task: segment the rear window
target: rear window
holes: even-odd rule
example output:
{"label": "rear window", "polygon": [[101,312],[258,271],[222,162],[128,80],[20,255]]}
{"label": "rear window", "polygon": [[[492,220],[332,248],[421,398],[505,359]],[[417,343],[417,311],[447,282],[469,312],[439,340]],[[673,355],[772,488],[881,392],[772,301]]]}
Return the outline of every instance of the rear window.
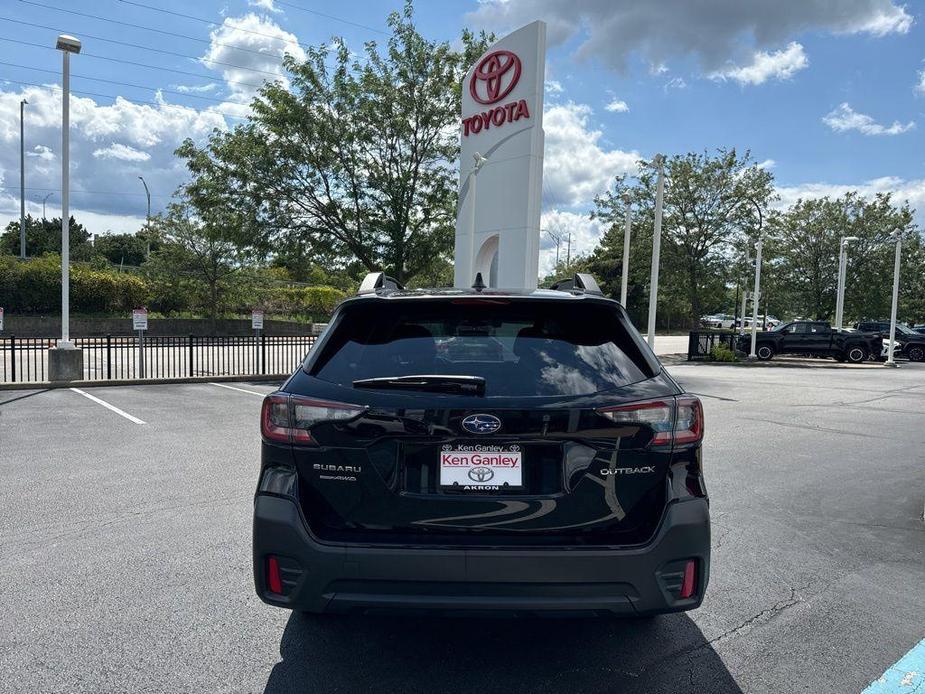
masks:
{"label": "rear window", "polygon": [[486,380],[485,396],[557,396],[589,394],[613,389],[653,376],[637,344],[620,321],[617,313],[607,305],[559,301],[459,300],[452,302],[397,301],[358,304],[345,307],[331,336],[312,365],[310,373],[323,380],[347,386],[360,379],[427,374],[480,376]]}

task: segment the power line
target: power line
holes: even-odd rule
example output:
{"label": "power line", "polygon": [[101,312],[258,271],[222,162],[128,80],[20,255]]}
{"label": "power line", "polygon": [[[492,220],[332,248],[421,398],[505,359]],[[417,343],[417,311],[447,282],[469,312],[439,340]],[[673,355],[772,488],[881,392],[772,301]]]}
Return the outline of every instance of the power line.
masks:
{"label": "power line", "polygon": [[[151,105],[159,107],[164,107],[164,106],[191,110],[199,114],[204,113],[191,107],[178,104],[171,104],[163,102],[133,99],[126,99],[129,103]],[[102,94],[100,93],[71,89],[71,93],[87,96],[111,99],[127,98],[121,95]],[[56,84],[52,85],[35,83],[26,81],[8,79],[4,81],[16,84],[41,88],[51,88],[61,90],[60,86]],[[216,109],[210,108],[209,113],[213,113],[235,119],[242,120],[246,120],[245,116],[234,114]]]}
{"label": "power line", "polygon": [[[226,79],[216,76],[197,73],[161,66],[143,63],[89,53],[82,51],[80,55],[82,59],[86,57],[140,67],[175,73],[223,83],[252,87],[256,89],[262,88],[265,84],[259,84]],[[56,48],[42,44],[3,37],[0,37],[0,41],[4,41],[49,50],[57,50]]]}
{"label": "power line", "polygon": [[157,33],[211,45],[225,46],[233,49],[266,57],[266,53],[256,50],[237,46],[237,45],[210,40],[137,24],[68,9],[48,5],[30,0],[18,0],[21,2],[39,7],[97,20]]}
{"label": "power line", "polygon": [[[114,191],[92,191],[69,188],[69,193],[76,193],[98,195],[118,195],[145,196],[146,194],[142,192]],[[58,188],[26,187],[25,191],[51,192],[60,193],[62,189]],[[0,189],[20,191],[18,186],[12,186],[0,185]],[[172,195],[152,194],[151,197],[166,198],[172,198]]]}
{"label": "power line", "polygon": [[[82,32],[82,37],[114,44],[182,58],[186,58],[199,61],[201,59],[198,57],[143,45],[120,41],[103,37],[87,34]],[[275,77],[279,77],[279,73],[213,60],[207,60],[209,64],[219,65],[265,74]],[[48,30],[60,33],[66,33],[68,30],[48,26],[4,17],[0,17],[0,21],[5,21]]]}
{"label": "power line", "polygon": [[298,45],[304,48],[311,49],[311,47],[300,42],[298,40],[286,39],[266,33],[225,24],[220,24],[212,20],[148,5],[130,0],[117,0],[122,3],[166,14],[188,19],[215,26],[220,26],[239,31],[261,36],[286,43]]}
{"label": "power line", "polygon": [[[243,102],[231,101],[231,100],[185,93],[173,90],[112,80],[84,75],[75,73],[71,73],[71,77],[106,83],[115,85],[148,90],[177,95],[185,97],[211,101],[221,103],[237,104],[238,105],[247,106],[250,104]],[[52,74],[60,74],[60,70],[53,70],[28,66],[0,61],[0,65]]]}
{"label": "power line", "polygon": [[383,35],[390,35],[388,32],[366,25],[341,18],[315,10],[309,9],[284,0],[275,0],[275,4],[284,6],[318,16],[350,25]]}

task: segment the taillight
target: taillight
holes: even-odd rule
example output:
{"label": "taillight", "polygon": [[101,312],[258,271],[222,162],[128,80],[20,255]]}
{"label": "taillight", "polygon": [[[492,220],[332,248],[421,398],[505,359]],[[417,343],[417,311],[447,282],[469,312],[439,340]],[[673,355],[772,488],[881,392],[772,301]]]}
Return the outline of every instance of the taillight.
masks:
{"label": "taillight", "polygon": [[261,432],[266,439],[278,442],[305,445],[314,443],[311,433],[311,428],[319,423],[352,419],[363,413],[367,409],[361,406],[337,402],[310,399],[299,396],[276,393],[267,396],[263,402],[261,418]]}
{"label": "taillight", "polygon": [[691,598],[694,594],[696,589],[696,562],[693,560],[688,560],[685,565],[681,586],[678,598],[685,599]]}
{"label": "taillight", "polygon": [[644,401],[621,406],[597,408],[598,413],[617,423],[643,425],[649,427],[654,433],[650,445],[685,444],[700,441],[703,435],[703,412],[699,399],[693,396],[683,395],[676,398]]}

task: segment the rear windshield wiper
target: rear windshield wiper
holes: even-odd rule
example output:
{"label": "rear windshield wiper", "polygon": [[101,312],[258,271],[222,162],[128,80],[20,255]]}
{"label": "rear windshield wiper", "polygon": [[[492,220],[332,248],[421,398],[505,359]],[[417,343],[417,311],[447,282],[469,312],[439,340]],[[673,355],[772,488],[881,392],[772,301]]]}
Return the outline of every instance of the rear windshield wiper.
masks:
{"label": "rear windshield wiper", "polygon": [[385,389],[402,389],[484,396],[486,382],[483,377],[463,375],[432,375],[423,374],[417,375],[382,377],[353,380],[353,387],[358,388]]}

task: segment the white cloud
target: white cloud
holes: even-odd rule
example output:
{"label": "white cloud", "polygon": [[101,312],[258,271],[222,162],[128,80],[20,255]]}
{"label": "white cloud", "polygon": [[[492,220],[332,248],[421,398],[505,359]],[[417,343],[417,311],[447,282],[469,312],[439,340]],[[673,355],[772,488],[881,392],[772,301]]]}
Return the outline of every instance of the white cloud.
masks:
{"label": "white cloud", "polygon": [[564,92],[564,89],[562,85],[559,81],[550,79],[545,81],[544,87],[546,95],[558,95]]}
{"label": "white cloud", "polygon": [[[596,220],[591,220],[587,214],[556,210],[549,210],[542,215],[541,222],[540,262],[539,276],[544,276],[554,271],[556,258],[556,243],[551,234],[558,236],[561,240],[559,247],[559,260],[564,263],[568,254],[572,260],[581,254],[590,251],[598,242],[602,233],[602,229]],[[568,244],[569,234],[571,234],[571,251],[568,253]]]}
{"label": "white cloud", "polygon": [[590,203],[596,195],[604,191],[616,175],[635,172],[639,155],[636,151],[606,150],[601,145],[602,132],[590,126],[591,107],[570,102],[562,105],[553,105],[545,110],[543,123],[545,134],[544,183],[546,203],[553,206],[571,206]]}
{"label": "white cloud", "polygon": [[48,146],[42,145],[35,145],[32,151],[26,153],[26,157],[36,158],[43,161],[51,161],[55,159],[55,154]]}
{"label": "white cloud", "polygon": [[248,0],[248,5],[272,13],[280,13],[283,11],[279,8],[275,7],[274,0]]}
{"label": "white cloud", "polygon": [[904,124],[895,120],[891,125],[886,126],[875,121],[871,116],[854,111],[848,103],[843,103],[822,118],[823,122],[835,131],[840,132],[855,130],[865,135],[896,135],[904,133],[915,127],[915,121],[910,121]]}
{"label": "white cloud", "polygon": [[770,170],[776,166],[776,160],[768,158],[757,164],[757,168],[765,170]]}
{"label": "white cloud", "polygon": [[96,149],[92,152],[93,157],[107,159],[117,159],[125,161],[148,161],[152,157],[147,152],[119,143],[112,143],[109,147]]}
{"label": "white cloud", "polygon": [[605,110],[616,113],[624,113],[630,110],[628,106],[625,101],[618,99],[614,98],[605,106]]}
{"label": "white cloud", "polygon": [[918,73],[919,80],[918,84],[914,87],[914,91],[920,94],[925,95],[925,70],[923,70]]}
{"label": "white cloud", "polygon": [[663,89],[666,93],[673,89],[686,89],[688,85],[684,79],[680,77],[675,77],[670,80],[663,85]]}
{"label": "white cloud", "polygon": [[220,69],[231,93],[231,98],[221,106],[222,110],[245,116],[250,108],[242,105],[253,98],[262,82],[275,79],[288,86],[282,62],[287,53],[304,62],[306,54],[298,43],[295,35],[284,30],[268,18],[250,13],[241,17],[226,18],[221,26],[209,33],[211,41],[209,48],[199,61],[211,69]]}
{"label": "white cloud", "polygon": [[[158,100],[157,105],[136,104],[120,97],[108,106],[72,93],[70,113],[71,205],[85,216],[91,216],[102,227],[90,226],[90,232],[106,231],[105,218],[128,220],[145,213],[145,195],[137,175],[144,175],[151,189],[153,213],[160,211],[176,189],[188,176],[184,162],[174,157],[174,151],[187,136],[200,143],[216,128],[227,128],[225,118],[209,110],[203,111]],[[20,90],[0,90],[0,180],[1,185],[18,185],[19,151],[19,102],[23,97],[29,101],[25,148],[32,155],[26,162],[27,200],[33,213],[41,214],[41,200],[47,192],[53,192],[48,205],[60,200],[61,91],[52,85],[44,87],[25,87]],[[10,189],[0,189],[0,210],[18,215],[18,203],[7,205],[1,193],[10,194]]]}
{"label": "white cloud", "polygon": [[676,59],[694,57],[706,74],[721,70],[727,63],[741,64],[757,52],[775,49],[799,35],[809,33],[850,34],[864,33],[877,37],[908,32],[914,20],[905,7],[893,0],[778,0],[774,3],[737,0],[712,0],[706,3],[687,0],[661,0],[657,2],[640,2],[636,0],[522,0],[482,0],[476,10],[467,15],[467,24],[502,32],[541,18],[547,23],[547,37],[552,47],[576,40],[578,57],[594,57],[612,68],[624,70],[631,55],[639,55],[650,65],[663,66]]}
{"label": "white cloud", "polygon": [[759,51],[754,54],[750,63],[742,66],[731,66],[708,75],[713,79],[725,80],[730,79],[738,82],[743,85],[759,85],[770,79],[783,80],[789,79],[798,71],[806,68],[809,62],[804,52],[802,45],[796,42],[791,42],[786,48],[772,53]]}
{"label": "white cloud", "polygon": [[219,85],[215,82],[203,85],[184,85],[180,84],[176,85],[171,85],[171,88],[182,93],[190,93],[197,94],[208,93],[216,90]]}

